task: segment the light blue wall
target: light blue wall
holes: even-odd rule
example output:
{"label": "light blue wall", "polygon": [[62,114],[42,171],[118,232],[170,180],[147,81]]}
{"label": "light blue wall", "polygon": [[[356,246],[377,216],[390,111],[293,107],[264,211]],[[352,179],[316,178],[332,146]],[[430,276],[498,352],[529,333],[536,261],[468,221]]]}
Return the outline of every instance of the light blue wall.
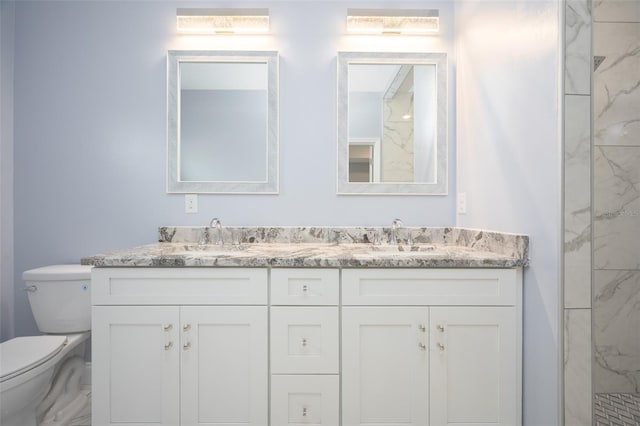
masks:
{"label": "light blue wall", "polygon": [[267,90],[182,90],[180,97],[180,163],[180,179],[186,181],[253,181],[258,182],[267,180]]}
{"label": "light blue wall", "polygon": [[14,312],[13,308],[14,288],[14,281],[13,264],[14,260],[13,239],[14,230],[13,225],[13,77],[14,55],[14,2],[2,0],[0,4],[0,129],[0,341],[4,341],[13,336],[14,326]]}
{"label": "light blue wall", "polygon": [[349,138],[373,138],[382,139],[382,93],[366,92],[349,93],[349,122],[348,126],[349,132]]}
{"label": "light blue wall", "polygon": [[469,1],[456,3],[457,99],[458,191],[466,193],[468,213],[457,218],[458,225],[529,234],[531,266],[525,270],[524,301],[524,425],[538,426],[558,424],[559,402],[559,379],[562,347],[560,343],[560,318],[561,178],[561,152],[559,115],[560,39],[559,2],[553,0]]}

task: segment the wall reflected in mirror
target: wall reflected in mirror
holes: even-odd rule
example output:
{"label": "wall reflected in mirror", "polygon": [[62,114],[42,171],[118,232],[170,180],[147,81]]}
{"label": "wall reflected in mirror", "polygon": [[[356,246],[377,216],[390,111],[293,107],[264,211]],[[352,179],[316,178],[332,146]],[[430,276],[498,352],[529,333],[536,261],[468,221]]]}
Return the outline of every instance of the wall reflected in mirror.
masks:
{"label": "wall reflected in mirror", "polygon": [[[431,183],[435,182],[436,142],[436,65],[386,64],[349,64],[349,182],[424,183]],[[369,166],[368,180],[364,180],[363,168],[366,160]],[[368,144],[363,145],[362,139],[372,141]],[[373,155],[376,149],[379,155]]]}
{"label": "wall reflected in mirror", "polygon": [[168,57],[168,135],[167,192],[220,193],[277,193],[278,162],[277,119],[278,112],[277,91],[277,52],[177,51],[170,51]]}
{"label": "wall reflected in mirror", "polygon": [[218,181],[222,182],[245,181],[266,181],[267,105],[267,63],[183,62],[180,66],[180,139],[179,148],[181,181]]}
{"label": "wall reflected in mirror", "polygon": [[376,53],[343,52],[338,54],[338,193],[388,193],[445,194],[447,185],[446,88],[446,53]]}

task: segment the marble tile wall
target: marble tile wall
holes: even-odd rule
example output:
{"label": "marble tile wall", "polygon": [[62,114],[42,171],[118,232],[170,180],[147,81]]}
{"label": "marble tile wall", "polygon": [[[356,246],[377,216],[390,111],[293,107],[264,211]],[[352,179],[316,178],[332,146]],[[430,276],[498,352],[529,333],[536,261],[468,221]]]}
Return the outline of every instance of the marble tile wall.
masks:
{"label": "marble tile wall", "polygon": [[595,350],[594,385],[596,393],[640,393],[640,334],[638,330],[640,323],[640,270],[597,270],[594,275],[593,330],[596,346]]}
{"label": "marble tile wall", "polygon": [[591,49],[592,21],[591,0],[567,0],[565,4],[564,143],[564,266],[563,288],[564,318],[564,425],[592,425],[592,358],[591,313],[592,236],[591,161],[592,156],[591,137],[591,91],[592,57]]}
{"label": "marble tile wall", "polygon": [[594,0],[593,55],[605,57],[593,76],[594,185],[593,256],[594,278],[593,289],[594,388],[596,393],[640,393],[640,387],[640,253],[640,3],[636,0]]}

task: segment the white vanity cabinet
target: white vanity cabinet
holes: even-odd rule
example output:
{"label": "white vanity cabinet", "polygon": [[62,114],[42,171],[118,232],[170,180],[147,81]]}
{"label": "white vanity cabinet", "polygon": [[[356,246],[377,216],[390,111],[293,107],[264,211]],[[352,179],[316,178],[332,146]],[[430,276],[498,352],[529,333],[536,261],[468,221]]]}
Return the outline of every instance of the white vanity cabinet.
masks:
{"label": "white vanity cabinet", "polygon": [[268,352],[267,269],[96,268],[93,273],[93,369],[92,422],[93,426],[114,425],[249,425],[262,426],[268,424]]}
{"label": "white vanity cabinet", "polygon": [[371,424],[384,425],[500,425],[509,426],[521,424],[521,272],[517,269],[354,269],[342,271],[343,314],[342,319],[342,426]]}
{"label": "white vanity cabinet", "polygon": [[92,275],[93,325],[93,426],[204,425],[300,426],[310,424],[334,426],[379,425],[417,425],[516,426],[521,424],[522,269],[305,268],[118,268],[94,268]]}

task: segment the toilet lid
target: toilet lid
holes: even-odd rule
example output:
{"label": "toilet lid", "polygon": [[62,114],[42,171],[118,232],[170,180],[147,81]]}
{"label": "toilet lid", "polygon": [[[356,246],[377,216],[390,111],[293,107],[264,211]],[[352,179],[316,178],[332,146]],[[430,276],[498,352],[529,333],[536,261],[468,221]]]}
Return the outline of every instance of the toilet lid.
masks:
{"label": "toilet lid", "polygon": [[41,336],[36,336],[18,337],[0,344],[0,382],[16,376],[37,366],[43,363],[54,356],[61,351],[66,341],[66,336],[62,336],[43,335]]}

